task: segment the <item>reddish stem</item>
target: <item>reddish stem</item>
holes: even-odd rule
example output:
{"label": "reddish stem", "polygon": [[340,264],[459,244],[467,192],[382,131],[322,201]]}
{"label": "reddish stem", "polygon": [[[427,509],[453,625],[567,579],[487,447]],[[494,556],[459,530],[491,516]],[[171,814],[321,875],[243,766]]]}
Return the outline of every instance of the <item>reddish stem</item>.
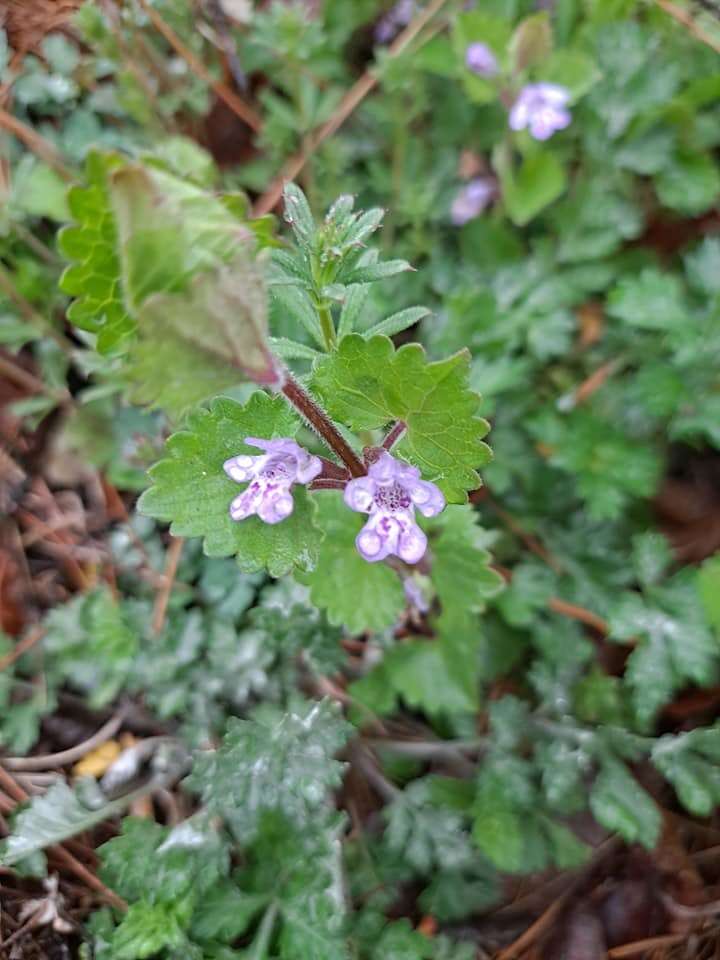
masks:
{"label": "reddish stem", "polygon": [[311,482],[309,485],[309,489],[314,491],[321,490],[342,490],[346,487],[347,480],[332,479],[319,477]]}
{"label": "reddish stem", "polygon": [[353,477],[360,477],[366,474],[365,467],[325,412],[293,377],[289,371],[285,371],[285,380],[280,389],[286,398],[325,442],[330,449],[344,462]]}
{"label": "reddish stem", "polygon": [[402,420],[398,420],[388,433],[382,442],[382,448],[389,452],[403,435],[407,429],[407,424]]}

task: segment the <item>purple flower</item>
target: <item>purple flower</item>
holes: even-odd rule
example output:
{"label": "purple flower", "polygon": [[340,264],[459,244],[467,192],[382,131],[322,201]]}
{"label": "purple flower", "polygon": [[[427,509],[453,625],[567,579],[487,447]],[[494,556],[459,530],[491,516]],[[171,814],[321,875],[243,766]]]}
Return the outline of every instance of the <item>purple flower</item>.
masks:
{"label": "purple flower", "polygon": [[384,452],[369,468],[366,476],[349,481],[344,492],[345,503],[353,510],[369,514],[369,519],[356,538],[356,546],[363,558],[370,562],[380,561],[393,553],[409,564],[417,563],[424,555],[427,545],[427,538],[415,521],[415,506],[426,516],[438,515],[445,507],[445,498],[436,485],[420,479],[420,471]]}
{"label": "purple flower", "polygon": [[467,47],[466,54],[466,65],[473,72],[485,77],[491,77],[496,75],[498,71],[498,62],[493,52],[487,44],[480,42],[474,42]]}
{"label": "purple flower", "polygon": [[377,23],[374,32],[377,44],[387,44],[410,22],[417,8],[416,0],[399,0]]}
{"label": "purple flower", "polygon": [[247,488],[233,500],[229,507],[232,520],[240,521],[256,513],[267,524],[277,524],[293,513],[294,505],[291,488],[296,483],[307,484],[320,474],[322,467],[320,459],[310,454],[292,439],[284,438],[269,440],[251,437],[245,437],[245,444],[267,451],[263,454],[256,456],[241,454],[225,461],[222,467],[229,477],[239,483],[249,482]]}
{"label": "purple flower", "polygon": [[481,214],[492,200],[495,192],[495,183],[492,178],[484,177],[478,177],[468,182],[457,194],[452,204],[451,211],[451,220],[454,225],[460,226],[475,218]]}
{"label": "purple flower", "polygon": [[565,128],[571,123],[571,116],[566,107],[570,99],[570,93],[565,87],[551,83],[527,84],[521,91],[511,109],[509,119],[510,127],[514,130],[528,129],[534,139],[543,141],[548,139],[557,131]]}
{"label": "purple flower", "polygon": [[403,581],[403,585],[405,597],[411,607],[421,614],[427,613],[431,607],[428,601],[419,582],[414,577],[410,576]]}

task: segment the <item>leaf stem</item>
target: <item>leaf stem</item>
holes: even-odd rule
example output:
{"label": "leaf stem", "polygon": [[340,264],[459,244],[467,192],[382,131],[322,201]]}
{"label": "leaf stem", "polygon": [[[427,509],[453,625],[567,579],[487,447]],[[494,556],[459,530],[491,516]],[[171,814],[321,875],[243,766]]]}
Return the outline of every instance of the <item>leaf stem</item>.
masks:
{"label": "leaf stem", "polygon": [[267,952],[275,925],[279,909],[277,901],[273,900],[266,909],[251,947],[248,954],[249,960],[264,960],[267,956]]}
{"label": "leaf stem", "polygon": [[321,328],[327,350],[333,350],[337,342],[336,333],[330,306],[327,304],[322,304],[317,307]]}
{"label": "leaf stem", "polygon": [[398,420],[385,437],[381,444],[382,448],[388,451],[395,445],[405,432],[407,428],[407,424],[402,420]]}
{"label": "leaf stem", "polygon": [[294,378],[289,371],[285,371],[285,378],[280,390],[285,397],[324,441],[329,448],[344,462],[353,477],[360,477],[366,475],[366,470],[363,464],[325,412],[299,383]]}

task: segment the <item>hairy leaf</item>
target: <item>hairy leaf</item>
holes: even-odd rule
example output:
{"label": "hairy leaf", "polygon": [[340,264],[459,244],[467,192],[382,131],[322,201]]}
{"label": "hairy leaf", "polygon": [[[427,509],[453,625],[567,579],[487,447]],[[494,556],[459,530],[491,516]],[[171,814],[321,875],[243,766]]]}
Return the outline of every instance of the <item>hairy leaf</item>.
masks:
{"label": "hairy leaf", "polygon": [[304,488],[297,486],[292,490],[296,508],[289,518],[276,525],[265,525],[256,515],[236,524],[229,516],[229,504],[240,489],[223,471],[223,461],[240,453],[258,454],[258,450],[245,446],[245,436],[274,437],[294,437],[300,424],[281,397],[271,398],[258,390],[244,406],[227,398],[216,399],[208,410],[198,410],[189,417],[186,430],[173,435],[167,442],[168,457],[154,466],[150,472],[153,484],[141,497],[139,508],[145,514],[171,523],[171,532],[177,536],[200,536],[204,538],[204,550],[210,556],[236,555],[241,570],[251,572],[265,568],[275,577],[296,568],[311,570],[317,560],[320,533],[314,523],[315,508]]}
{"label": "hairy leaf", "polygon": [[341,495],[333,492],[324,492],[315,496],[319,510],[318,522],[325,535],[317,565],[313,571],[303,574],[300,579],[309,586],[313,603],[325,611],[331,624],[343,624],[353,633],[387,628],[397,620],[405,604],[402,586],[398,575],[385,564],[369,564],[359,555],[354,541],[365,520],[344,506]]}
{"label": "hairy leaf", "polygon": [[451,502],[465,502],[468,490],[477,488],[480,482],[476,469],[489,461],[491,451],[480,439],[488,432],[487,422],[477,416],[479,397],[467,388],[468,354],[463,351],[446,360],[429,363],[422,348],[414,344],[396,350],[388,338],[379,335],[367,340],[354,333],[344,338],[336,352],[317,363],[313,383],[332,414],[355,430],[376,429],[400,418],[408,424],[407,432],[396,448],[399,455],[405,457],[421,469],[426,478],[437,483]]}
{"label": "hairy leaf", "polygon": [[308,824],[326,806],[329,791],[341,783],[343,765],[333,758],[345,742],[351,729],[339,714],[335,704],[323,701],[303,704],[297,710],[265,722],[231,718],[226,735],[219,749],[198,756],[188,785],[202,795],[203,801],[210,812],[224,817],[239,840],[246,843],[257,832],[262,816],[269,812],[276,812],[300,828]]}

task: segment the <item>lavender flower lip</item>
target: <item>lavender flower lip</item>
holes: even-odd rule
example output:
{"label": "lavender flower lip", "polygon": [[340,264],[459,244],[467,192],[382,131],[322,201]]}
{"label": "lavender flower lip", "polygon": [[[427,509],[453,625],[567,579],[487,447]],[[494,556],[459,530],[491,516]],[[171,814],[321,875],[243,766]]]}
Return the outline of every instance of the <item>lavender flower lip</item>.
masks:
{"label": "lavender flower lip", "polygon": [[509,124],[512,130],[528,129],[530,134],[534,139],[542,141],[549,139],[554,133],[567,127],[571,121],[571,114],[567,108],[570,98],[570,92],[563,86],[551,83],[529,84],[522,88],[510,111]]}
{"label": "lavender flower lip", "polygon": [[450,213],[452,223],[456,226],[461,226],[480,215],[485,210],[492,200],[495,194],[496,185],[494,179],[487,177],[478,177],[468,182],[458,193],[453,201]]}
{"label": "lavender flower lip", "polygon": [[415,521],[415,507],[427,517],[439,514],[445,508],[445,497],[436,485],[421,479],[419,470],[384,452],[369,468],[367,475],[350,481],[344,491],[344,501],[352,510],[369,514],[369,518],[356,538],[356,547],[363,558],[369,562],[377,562],[392,554],[410,564],[417,563],[425,553],[428,539]]}
{"label": "lavender flower lip", "polygon": [[322,464],[319,458],[311,455],[290,438],[282,438],[269,440],[246,436],[244,443],[267,452],[257,456],[240,454],[225,461],[223,467],[226,474],[237,483],[248,483],[247,488],[232,500],[229,510],[231,519],[239,521],[256,514],[264,523],[275,524],[287,518],[293,512],[294,504],[291,489],[295,483],[308,484],[322,472]]}
{"label": "lavender flower lip", "polygon": [[499,69],[497,60],[495,55],[491,49],[487,44],[480,42],[475,42],[468,45],[465,58],[466,66],[474,73],[489,78],[497,75]]}

